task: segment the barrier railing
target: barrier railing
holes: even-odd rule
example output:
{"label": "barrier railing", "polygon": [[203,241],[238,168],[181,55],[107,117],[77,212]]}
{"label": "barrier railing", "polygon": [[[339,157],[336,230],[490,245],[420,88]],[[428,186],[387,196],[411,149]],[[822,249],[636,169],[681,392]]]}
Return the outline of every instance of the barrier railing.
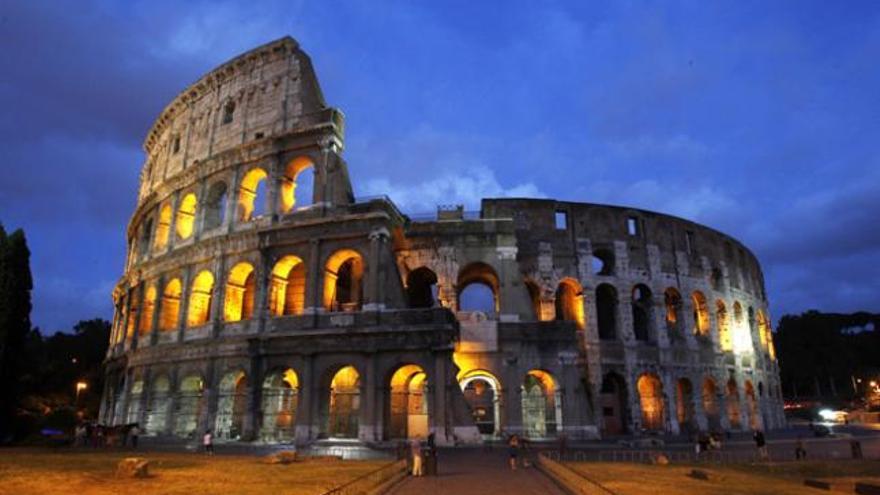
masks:
{"label": "barrier railing", "polygon": [[392,462],[375,470],[360,476],[342,485],[332,488],[321,495],[368,495],[381,493],[381,488],[387,487],[390,483],[400,477],[405,476],[407,469],[406,459]]}
{"label": "barrier railing", "polygon": [[564,464],[552,459],[549,452],[543,452],[538,455],[537,462],[538,468],[547,475],[566,488],[568,492],[585,495],[615,495],[615,493],[598,482]]}

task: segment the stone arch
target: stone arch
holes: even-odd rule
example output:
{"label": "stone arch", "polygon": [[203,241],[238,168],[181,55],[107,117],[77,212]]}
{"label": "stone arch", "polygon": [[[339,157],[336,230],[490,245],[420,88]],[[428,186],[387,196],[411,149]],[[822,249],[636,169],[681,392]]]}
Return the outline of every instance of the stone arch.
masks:
{"label": "stone arch", "polygon": [[154,435],[159,435],[163,434],[166,428],[170,403],[170,381],[167,375],[161,374],[154,377],[151,381],[149,400],[149,407],[147,412],[146,427],[147,433]]}
{"label": "stone arch", "polygon": [[[459,272],[456,286],[457,290],[457,306],[459,311],[481,311],[489,313],[490,307],[495,314],[500,311],[499,287],[500,283],[496,272],[492,266],[483,262],[474,262],[467,265]],[[487,302],[491,292],[491,303]]]}
{"label": "stone arch", "polygon": [[740,429],[741,427],[740,403],[737,383],[735,379],[731,378],[727,383],[726,388],[726,400],[728,421],[732,429]]}
{"label": "stone arch", "polygon": [[750,428],[754,430],[759,428],[759,413],[758,404],[753,385],[750,380],[746,380],[744,384],[744,388],[747,405],[748,419]]}
{"label": "stone arch", "polygon": [[185,240],[191,237],[194,231],[195,222],[195,218],[197,211],[197,195],[191,192],[184,195],[179,205],[175,222],[175,226],[177,235],[180,240]]}
{"label": "stone arch", "polygon": [[603,283],[598,286],[596,290],[596,307],[599,338],[605,340],[613,340],[617,338],[617,312],[618,298],[616,289],[611,284]]}
{"label": "stone arch", "polygon": [[525,279],[524,284],[528,292],[535,318],[538,321],[544,321],[544,317],[542,309],[542,301],[540,285],[531,279]]}
{"label": "stone arch", "polygon": [[204,229],[208,230],[220,227],[224,223],[226,214],[227,194],[227,185],[225,181],[220,180],[211,184],[209,188],[205,199],[204,218]]}
{"label": "stone arch", "polygon": [[706,337],[710,334],[710,322],[708,306],[706,298],[701,291],[694,291],[691,297],[693,310],[694,330],[694,334],[699,336]]}
{"label": "stone arch", "polygon": [[281,179],[280,196],[280,205],[282,213],[289,213],[301,208],[311,205],[314,201],[314,163],[309,157],[301,156],[290,161],[285,168],[284,174]]}
{"label": "stone arch", "polygon": [[652,373],[644,373],[638,377],[637,386],[637,390],[639,395],[641,412],[642,426],[644,430],[661,432],[665,429],[664,400],[662,382],[658,376]]}
{"label": "stone arch", "polygon": [[615,258],[613,250],[605,248],[598,248],[593,251],[591,259],[591,264],[593,275],[608,276],[613,275],[615,271]]}
{"label": "stone arch", "polygon": [[676,384],[676,418],[683,433],[696,431],[697,427],[695,420],[694,406],[693,387],[691,381],[687,378],[680,378]]}
{"label": "stone arch", "polygon": [[429,433],[429,406],[428,381],[427,374],[421,366],[413,364],[399,366],[388,380],[390,393],[387,403],[387,421],[385,425],[385,439],[414,438],[426,438]]}
{"label": "stone arch", "polygon": [[358,371],[352,364],[338,367],[331,371],[328,384],[325,389],[326,411],[326,431],[328,436],[332,438],[358,438],[360,420],[361,396],[361,379]]}
{"label": "stone arch", "polygon": [[167,246],[170,235],[171,225],[173,213],[171,205],[166,202],[159,210],[158,222],[157,225],[154,240],[154,249],[161,249]]}
{"label": "stone arch", "polygon": [[406,290],[408,305],[411,308],[429,308],[437,306],[438,286],[438,277],[432,270],[423,266],[410,271],[407,275],[406,284]]}
{"label": "stone arch", "polygon": [[142,400],[144,388],[144,382],[142,378],[137,378],[132,383],[128,393],[126,423],[139,423],[142,404]]}
{"label": "stone arch", "polygon": [[255,270],[252,264],[243,261],[238,263],[231,268],[227,277],[227,281],[225,290],[224,311],[224,320],[228,322],[235,322],[252,318],[254,313],[254,305],[256,288],[255,275]]}
{"label": "stone arch", "polygon": [[303,313],[305,304],[306,268],[302,259],[294,255],[285,255],[278,260],[272,268],[269,283],[268,303],[270,314],[274,316],[299,315]]}
{"label": "stone arch", "polygon": [[266,198],[267,181],[268,176],[267,172],[262,167],[253,167],[246,172],[242,178],[238,193],[237,204],[237,213],[238,221],[243,222],[248,222],[259,216],[266,214],[267,203]]}
{"label": "stone arch", "polygon": [[148,335],[152,332],[153,322],[158,294],[155,284],[150,284],[146,289],[144,294],[143,309],[140,315],[139,332],[140,336],[144,336]]}
{"label": "stone arch", "polygon": [[623,434],[627,432],[627,419],[629,416],[627,404],[628,403],[626,382],[621,375],[615,372],[609,372],[603,376],[600,391],[600,402],[603,420],[602,432],[604,436],[611,436]]}
{"label": "stone arch", "polygon": [[573,321],[580,330],[584,329],[586,325],[586,321],[584,308],[583,291],[579,283],[571,278],[564,278],[559,284],[556,293],[555,307],[556,311],[556,320],[569,321]]}
{"label": "stone arch", "polygon": [[703,382],[702,389],[702,403],[708,424],[710,430],[716,431],[721,429],[720,410],[718,403],[718,393],[715,381],[711,378],[707,377]]}
{"label": "stone arch", "polygon": [[709,279],[711,286],[713,290],[719,292],[723,290],[723,273],[721,269],[716,266],[711,269]]}
{"label": "stone arch", "polygon": [[164,332],[173,330],[177,328],[182,294],[182,286],[180,278],[174,278],[167,283],[163,292],[160,313],[159,330]]}
{"label": "stone arch", "polygon": [[757,312],[757,326],[762,347],[768,354],[772,360],[775,360],[775,348],[773,343],[772,332],[769,320],[764,311],[759,309]]}
{"label": "stone arch", "polygon": [[521,401],[522,420],[524,437],[532,439],[554,437],[562,426],[561,394],[555,378],[548,372],[542,370],[532,369],[526,375],[522,386]]}
{"label": "stone arch", "polygon": [[664,292],[665,318],[667,330],[670,335],[674,338],[682,337],[682,310],[683,304],[680,292],[675,287],[668,287]]}
{"label": "stone arch", "polygon": [[146,218],[141,226],[140,233],[137,243],[139,256],[143,257],[148,253],[151,247],[151,241],[154,233],[153,224],[153,218]]}
{"label": "stone arch", "polygon": [[193,280],[189,296],[187,319],[187,326],[192,327],[202,325],[208,322],[211,310],[214,280],[214,276],[209,270],[202,270]]}
{"label": "stone arch", "polygon": [[475,424],[480,434],[485,438],[490,438],[500,436],[502,429],[501,411],[502,391],[501,383],[493,373],[482,369],[475,369],[467,372],[459,377],[459,384],[469,407]]}
{"label": "stone arch", "polygon": [[733,351],[733,342],[727,310],[726,306],[723,300],[719,299],[716,302],[716,322],[719,339],[722,351],[731,352]]}
{"label": "stone arch", "polygon": [[333,253],[327,260],[325,264],[324,289],[324,307],[329,311],[360,311],[363,301],[363,278],[365,270],[363,258],[358,251],[351,249],[340,249]]}
{"label": "stone arch", "polygon": [[242,438],[247,399],[248,378],[245,372],[241,370],[227,372],[221,379],[218,388],[217,411],[215,419],[215,436],[219,439],[230,439],[237,440]]}
{"label": "stone arch", "polygon": [[195,438],[199,435],[197,430],[199,419],[203,413],[204,409],[204,382],[200,374],[187,374],[180,382],[178,389],[178,394],[177,409],[174,416],[174,434],[179,437],[186,438]]}
{"label": "stone arch", "polygon": [[639,341],[653,341],[653,298],[651,290],[644,284],[638,284],[633,287],[631,294],[631,309],[633,329],[635,339]]}
{"label": "stone arch", "polygon": [[269,373],[263,381],[262,396],[262,414],[261,436],[264,441],[277,442],[285,442],[292,441],[295,437],[295,427],[299,401],[299,377],[291,367],[286,369],[277,369]]}

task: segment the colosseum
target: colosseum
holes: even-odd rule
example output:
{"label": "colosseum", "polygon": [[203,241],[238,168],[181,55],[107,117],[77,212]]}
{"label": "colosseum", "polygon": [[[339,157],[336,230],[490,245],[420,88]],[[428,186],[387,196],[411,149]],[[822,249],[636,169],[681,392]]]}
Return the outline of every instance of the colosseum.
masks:
{"label": "colosseum", "polygon": [[773,429],[784,425],[781,394],[761,269],[755,256],[740,242],[716,230],[668,215],[626,207],[536,199],[483,199],[478,213],[447,205],[426,216],[405,215],[388,197],[356,197],[344,158],[344,116],[325,102],[310,59],[292,38],[285,37],[236,57],[193,83],[165,108],[148,133],[136,207],[127,230],[128,252],[125,270],[113,293],[115,312],[100,419],[107,424],[139,423],[148,435],[170,439],[192,439],[210,428],[220,441],[314,445],[333,441],[370,446],[433,433],[440,445],[479,443],[515,433],[537,441],[558,438],[588,440],[620,435],[674,435],[713,430]]}

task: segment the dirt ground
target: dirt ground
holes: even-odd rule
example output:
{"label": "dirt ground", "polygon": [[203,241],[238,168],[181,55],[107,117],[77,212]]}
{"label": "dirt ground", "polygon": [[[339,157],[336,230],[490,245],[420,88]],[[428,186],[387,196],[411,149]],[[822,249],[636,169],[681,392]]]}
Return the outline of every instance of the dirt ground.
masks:
{"label": "dirt ground", "polygon": [[[115,494],[153,495],[164,494],[196,495],[207,494],[254,495],[263,494],[282,495],[319,494],[382,466],[387,461],[343,461],[335,460],[307,461],[284,465],[268,465],[256,456],[209,456],[191,453],[141,452],[137,453],[110,451],[27,449],[0,449],[0,495],[104,495]],[[116,479],[115,472],[118,461],[131,456],[146,457],[150,462],[150,477],[145,479]]]}

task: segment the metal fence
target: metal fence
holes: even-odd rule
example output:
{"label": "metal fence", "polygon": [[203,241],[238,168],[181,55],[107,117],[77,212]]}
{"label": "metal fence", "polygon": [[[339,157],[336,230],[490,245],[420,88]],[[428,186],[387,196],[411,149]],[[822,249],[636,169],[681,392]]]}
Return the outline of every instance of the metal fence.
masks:
{"label": "metal fence", "polygon": [[342,485],[332,488],[321,495],[365,495],[375,493],[376,489],[395,478],[404,474],[407,470],[406,459],[392,462],[375,470],[360,476]]}

